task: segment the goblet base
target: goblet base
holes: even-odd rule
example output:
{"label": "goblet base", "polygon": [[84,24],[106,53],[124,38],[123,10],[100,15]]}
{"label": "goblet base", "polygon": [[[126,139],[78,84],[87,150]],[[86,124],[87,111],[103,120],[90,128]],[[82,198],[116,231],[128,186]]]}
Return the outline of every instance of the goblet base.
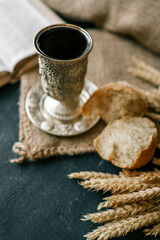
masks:
{"label": "goblet base", "polygon": [[80,112],[82,106],[93,93],[97,89],[96,85],[86,79],[84,87],[79,97],[79,100],[74,112],[71,114],[63,116],[62,112],[59,114],[58,110],[60,109],[61,103],[57,101],[52,99],[44,94],[42,87],[40,82],[38,82],[32,86],[27,95],[26,100],[26,112],[29,118],[32,123],[43,131],[52,135],[61,136],[72,136],[80,134],[85,132],[92,128],[98,121],[99,117],[92,115],[86,119]]}

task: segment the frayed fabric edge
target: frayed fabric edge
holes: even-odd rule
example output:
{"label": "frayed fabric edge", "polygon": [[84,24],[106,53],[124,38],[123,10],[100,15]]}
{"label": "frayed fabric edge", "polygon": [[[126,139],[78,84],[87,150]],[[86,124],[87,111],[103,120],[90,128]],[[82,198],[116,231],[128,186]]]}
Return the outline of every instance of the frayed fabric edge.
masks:
{"label": "frayed fabric edge", "polygon": [[15,153],[20,155],[21,157],[13,159],[10,160],[10,163],[22,163],[26,161],[29,156],[30,160],[34,160],[33,156],[30,154],[29,153],[29,148],[27,148],[24,144],[20,142],[16,142],[13,146],[13,148],[12,148]]}
{"label": "frayed fabric edge", "polygon": [[95,150],[92,144],[89,144],[87,148],[83,146],[73,146],[73,147],[69,149],[68,147],[58,147],[39,149],[39,150],[35,147],[32,148],[33,153],[31,153],[30,148],[28,145],[25,145],[21,142],[16,142],[13,146],[13,151],[17,154],[21,155],[20,156],[19,158],[15,158],[10,160],[11,163],[22,163],[28,161],[36,161],[37,159],[41,159],[55,156],[60,155],[70,155],[70,156],[74,155],[87,153],[91,153],[95,152]]}

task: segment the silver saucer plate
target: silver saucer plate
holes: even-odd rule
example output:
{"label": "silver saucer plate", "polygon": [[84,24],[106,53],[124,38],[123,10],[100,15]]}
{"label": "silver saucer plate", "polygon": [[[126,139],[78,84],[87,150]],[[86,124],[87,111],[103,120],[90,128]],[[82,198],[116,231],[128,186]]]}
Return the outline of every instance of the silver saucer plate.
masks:
{"label": "silver saucer plate", "polygon": [[[46,114],[41,110],[41,106],[40,106],[45,96],[45,95],[42,89],[41,82],[37,82],[32,86],[27,95],[25,104],[26,112],[30,120],[35,126],[39,128],[43,131],[52,135],[61,136],[73,136],[78,135],[87,131],[93,127],[98,121],[99,119],[100,118],[92,114],[87,118],[85,118],[81,113],[79,117],[78,117],[73,120],[67,121],[66,122],[62,121],[52,118]],[[94,92],[97,88],[97,86],[91,82],[87,80],[86,79],[84,87],[79,97],[80,99],[80,105],[83,106],[83,105],[87,100]]]}

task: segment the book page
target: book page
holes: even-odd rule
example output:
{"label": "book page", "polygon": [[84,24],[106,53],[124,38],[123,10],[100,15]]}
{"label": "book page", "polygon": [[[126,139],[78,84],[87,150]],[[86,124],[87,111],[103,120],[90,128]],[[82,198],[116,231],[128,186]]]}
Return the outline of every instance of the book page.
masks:
{"label": "book page", "polygon": [[52,10],[43,2],[40,0],[30,0],[28,1],[32,2],[34,6],[46,16],[54,22],[52,23],[64,23],[64,20],[63,20]]}
{"label": "book page", "polygon": [[0,59],[0,76],[1,76],[5,75],[3,74],[9,71],[6,69],[8,69],[4,62]]}
{"label": "book page", "polygon": [[63,22],[58,16],[56,19],[56,14],[54,14],[54,20],[49,14],[43,13],[43,5],[41,5],[41,9],[37,8],[33,1],[25,0],[13,0],[15,1],[7,0],[0,0],[0,59],[1,57],[0,65],[3,60],[3,65],[1,65],[0,68],[1,71],[4,65],[7,66],[7,70],[11,72],[13,71],[14,67],[18,62],[27,57],[36,53],[33,45],[33,41],[34,37],[39,30],[44,27],[53,24]]}

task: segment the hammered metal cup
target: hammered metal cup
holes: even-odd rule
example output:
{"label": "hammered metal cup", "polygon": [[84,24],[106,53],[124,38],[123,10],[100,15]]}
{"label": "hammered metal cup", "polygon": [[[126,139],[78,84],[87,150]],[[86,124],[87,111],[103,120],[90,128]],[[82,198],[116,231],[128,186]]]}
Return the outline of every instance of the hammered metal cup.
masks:
{"label": "hammered metal cup", "polygon": [[[87,69],[88,57],[93,45],[92,39],[89,33],[85,30],[75,25],[67,24],[58,24],[46,27],[39,31],[35,37],[34,44],[39,56],[39,72],[41,76],[41,82],[43,93],[39,100],[39,109],[40,113],[46,121],[39,121],[41,122],[39,127],[43,130],[52,134],[69,136],[81,133],[89,129],[97,122],[97,118],[92,117],[86,121],[81,114],[81,107],[91,94],[96,90],[96,86],[90,82],[85,81],[85,77]],[[36,124],[31,117],[31,110],[27,106],[27,112],[32,122]]]}

